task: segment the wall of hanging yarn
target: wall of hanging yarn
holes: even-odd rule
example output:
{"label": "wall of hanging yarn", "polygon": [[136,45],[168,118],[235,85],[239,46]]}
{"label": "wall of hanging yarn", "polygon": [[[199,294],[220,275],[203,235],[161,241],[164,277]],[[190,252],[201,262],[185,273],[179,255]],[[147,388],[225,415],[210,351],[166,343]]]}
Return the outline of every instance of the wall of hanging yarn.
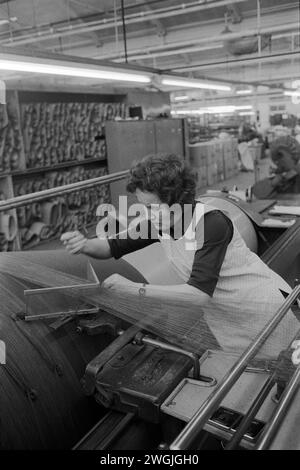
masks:
{"label": "wall of hanging yarn", "polygon": [[[96,210],[99,204],[106,202],[110,202],[110,194],[109,185],[100,185],[91,188],[70,193],[63,196],[17,208],[18,226],[19,226],[22,248],[27,249],[31,248],[42,241],[58,237],[64,232],[70,230],[81,229],[96,223]],[[106,168],[100,168],[94,165],[78,166],[62,171],[56,171],[39,174],[34,180],[27,178],[22,178],[17,180],[14,187],[14,192],[16,196],[27,194],[71,183],[105,175],[107,172]]]}
{"label": "wall of hanging yarn", "polygon": [[[20,250],[20,244],[16,210],[14,209],[8,211],[0,212],[0,252]],[[14,195],[13,188],[12,178],[9,176],[0,177],[0,201],[11,198]]]}
{"label": "wall of hanging yarn", "polygon": [[99,160],[106,160],[105,130],[105,121],[117,118],[124,119],[126,115],[126,107],[124,103],[64,102],[59,103],[35,102],[33,103],[20,103],[21,119],[27,168],[41,168],[59,164],[63,162],[80,161],[93,158]]}
{"label": "wall of hanging yarn", "polygon": [[21,130],[19,110],[18,99],[17,93],[12,91],[7,91],[6,98],[6,105],[0,103],[0,173],[8,173],[12,171],[21,170],[25,170],[25,160],[22,135]]}
{"label": "wall of hanging yarn", "polygon": [[[105,134],[105,123],[111,120],[125,119],[128,114],[128,108],[123,95],[107,95],[43,92],[21,92],[10,90],[7,94],[7,105],[0,105],[0,197],[5,199],[87,179],[107,174],[107,156]],[[108,184],[91,189],[79,191],[66,196],[25,206],[8,213],[0,214],[0,251],[6,251],[31,248],[42,241],[58,237],[65,230],[79,229],[96,223],[96,208],[102,202],[110,202],[110,190]]]}

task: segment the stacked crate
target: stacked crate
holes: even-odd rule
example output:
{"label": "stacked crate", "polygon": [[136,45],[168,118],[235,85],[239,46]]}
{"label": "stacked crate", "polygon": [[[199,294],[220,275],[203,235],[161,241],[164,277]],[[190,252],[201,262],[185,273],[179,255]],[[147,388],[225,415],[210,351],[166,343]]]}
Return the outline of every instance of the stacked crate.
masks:
{"label": "stacked crate", "polygon": [[237,139],[229,139],[223,141],[223,153],[224,171],[224,175],[225,179],[228,179],[232,177],[238,173],[238,149],[237,145],[238,145]]}
{"label": "stacked crate", "polygon": [[196,175],[197,181],[197,190],[207,186],[208,185],[207,180],[207,166],[209,146],[205,143],[201,143],[197,144],[193,144],[189,146],[190,163],[193,168]]}
{"label": "stacked crate", "polygon": [[197,177],[197,190],[210,186],[230,178],[238,173],[238,144],[237,139],[231,139],[217,139],[210,141],[194,144],[189,146],[190,158],[190,164],[193,167]]}

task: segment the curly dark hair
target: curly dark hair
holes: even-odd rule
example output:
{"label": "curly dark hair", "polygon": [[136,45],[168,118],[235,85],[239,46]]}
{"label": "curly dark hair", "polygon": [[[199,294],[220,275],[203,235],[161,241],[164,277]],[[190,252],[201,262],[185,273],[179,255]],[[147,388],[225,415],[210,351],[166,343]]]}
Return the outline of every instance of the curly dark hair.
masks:
{"label": "curly dark hair", "polygon": [[144,192],[148,192],[155,193],[163,203],[167,203],[170,206],[176,203],[182,204],[194,203],[196,188],[196,178],[191,169],[182,158],[174,154],[165,154],[151,154],[146,156],[140,161],[135,163],[131,169],[127,189],[130,193],[134,193],[138,189]]}

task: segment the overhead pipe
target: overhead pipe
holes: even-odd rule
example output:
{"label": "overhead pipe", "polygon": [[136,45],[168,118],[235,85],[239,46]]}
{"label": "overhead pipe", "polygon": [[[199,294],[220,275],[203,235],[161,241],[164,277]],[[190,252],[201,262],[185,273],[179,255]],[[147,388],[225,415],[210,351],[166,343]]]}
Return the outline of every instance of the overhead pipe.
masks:
{"label": "overhead pipe", "polygon": [[[279,53],[253,57],[253,54],[249,57],[245,57],[242,59],[233,59],[224,61],[224,60],[217,62],[212,62],[196,65],[197,69],[200,68],[209,68],[212,64],[213,68],[219,65],[239,64],[239,62],[248,61],[253,61],[264,60],[267,58],[273,58],[292,55],[299,54],[299,50],[294,51],[284,52],[279,52]],[[130,56],[130,60],[137,60],[148,59],[167,56],[188,53],[211,50],[222,48],[224,46],[221,44],[218,44],[205,47],[195,47],[179,49],[172,51],[167,51],[159,53],[152,53],[134,56]],[[173,71],[182,69],[180,70],[192,71],[194,65],[188,66],[173,67],[167,70]],[[116,63],[121,63],[123,59],[119,59],[114,61]]]}
{"label": "overhead pipe", "polygon": [[[53,26],[49,28],[49,32],[43,33],[41,30],[33,35],[29,34],[23,35],[20,39],[0,41],[0,45],[5,45],[5,46],[29,44],[29,43],[62,37],[89,32],[113,28],[117,26],[122,26],[122,18],[116,21],[115,18],[107,19],[92,21],[83,26],[77,26],[69,25],[64,28],[58,29],[54,33]],[[220,0],[220,1],[205,3],[194,2],[187,4],[181,4],[180,6],[157,9],[155,13],[151,12],[139,12],[125,16],[126,23],[127,25],[150,21],[159,19],[188,14],[213,8],[221,7],[236,3],[243,3],[249,0]]]}
{"label": "overhead pipe", "polygon": [[102,184],[108,184],[126,178],[129,173],[129,169],[124,171],[118,172],[103,176],[94,178],[56,187],[41,191],[16,197],[2,201],[0,201],[0,212],[5,211],[40,201],[67,194],[76,191],[86,189]]}
{"label": "overhead pipe", "polygon": [[[122,21],[123,39],[124,46],[124,50],[125,62],[128,63],[127,44],[126,28],[125,11],[124,4],[124,0],[121,0]],[[117,21],[115,19],[114,22],[116,26]]]}
{"label": "overhead pipe", "polygon": [[282,305],[271,320],[267,324],[245,351],[240,358],[219,383],[219,384],[204,402],[197,412],[176,438],[170,446],[170,450],[180,450],[189,449],[199,435],[207,421],[231,389],[246,368],[249,362],[257,353],[261,347],[287,313],[291,306],[300,295],[300,284],[293,289],[293,290],[286,298]]}
{"label": "overhead pipe", "polygon": [[264,55],[253,57],[254,56],[246,57],[242,59],[238,59],[224,60],[217,62],[213,62],[203,63],[187,66],[173,67],[170,69],[165,70],[162,72],[166,73],[170,71],[179,71],[188,72],[198,70],[203,68],[205,70],[218,68],[223,66],[226,67],[230,65],[232,67],[241,65],[245,65],[245,62],[250,64],[264,61],[265,62],[275,62],[283,60],[286,57],[292,56],[299,55],[300,50],[295,51],[285,52],[280,53]]}
{"label": "overhead pipe", "polygon": [[[171,43],[166,43],[158,45],[154,45],[146,48],[130,49],[130,59],[134,55],[145,54],[149,54],[158,52],[162,51],[169,52],[170,54],[177,51],[180,47],[186,46],[187,47],[198,43],[199,39],[189,39],[189,40],[173,42]],[[119,52],[109,54],[104,54],[93,56],[93,59],[112,60],[124,58]]]}
{"label": "overhead pipe", "polygon": [[[214,44],[216,45],[206,46],[198,46],[194,47],[179,49],[168,51],[159,52],[153,53],[147,53],[140,55],[130,55],[130,61],[137,60],[150,59],[155,58],[181,54],[188,53],[197,52],[221,48],[224,46],[221,44]],[[114,62],[118,63],[123,61],[125,59],[121,58],[114,61]]]}
{"label": "overhead pipe", "polygon": [[[220,34],[213,36],[200,38],[196,39],[192,39],[165,44],[160,46],[154,46],[150,48],[137,49],[130,51],[130,58],[132,58],[132,55],[138,55],[140,51],[143,54],[150,52],[165,51],[169,50],[171,54],[171,49],[182,48],[183,46],[187,46],[203,44],[207,44],[207,41],[212,42],[219,42],[223,43],[225,39],[226,40],[238,39],[249,36],[257,36],[260,34],[269,34],[278,32],[289,31],[298,31],[299,26],[298,22],[295,22],[284,25],[270,26],[265,28],[244,30],[239,32],[235,32],[224,34]],[[95,57],[94,58],[105,60],[111,60],[117,58],[121,58],[119,54],[113,53],[115,54],[108,54]]]}

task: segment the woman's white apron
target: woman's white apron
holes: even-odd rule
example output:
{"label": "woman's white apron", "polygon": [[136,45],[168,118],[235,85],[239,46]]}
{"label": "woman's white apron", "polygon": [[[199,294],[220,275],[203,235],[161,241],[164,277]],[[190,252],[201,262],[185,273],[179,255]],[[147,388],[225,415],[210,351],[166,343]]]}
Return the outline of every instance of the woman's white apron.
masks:
{"label": "woman's white apron", "polygon": [[[207,305],[202,308],[208,325],[224,351],[239,354],[246,349],[249,344],[275,314],[285,299],[279,289],[288,293],[292,291],[290,287],[278,274],[273,271],[254,253],[247,246],[234,225],[233,238],[228,246],[215,290]],[[171,264],[183,282],[187,282],[191,274],[195,251],[203,244],[204,229],[199,231],[192,228],[204,222],[204,214],[217,209],[213,207],[198,203],[194,212],[194,225],[189,226],[183,237],[176,240],[165,234],[159,237],[161,244]],[[257,357],[270,358],[276,358],[282,349],[286,348],[299,330],[300,324],[290,310],[263,346]]]}

